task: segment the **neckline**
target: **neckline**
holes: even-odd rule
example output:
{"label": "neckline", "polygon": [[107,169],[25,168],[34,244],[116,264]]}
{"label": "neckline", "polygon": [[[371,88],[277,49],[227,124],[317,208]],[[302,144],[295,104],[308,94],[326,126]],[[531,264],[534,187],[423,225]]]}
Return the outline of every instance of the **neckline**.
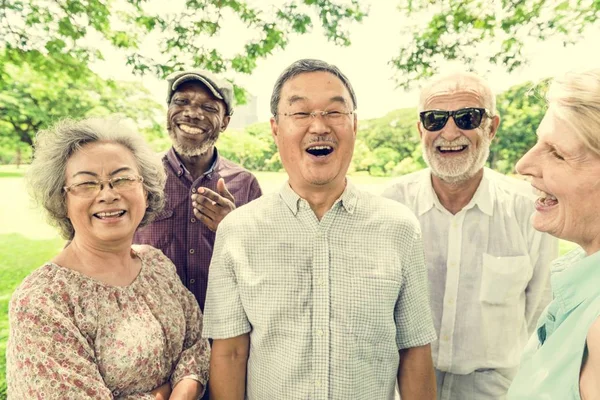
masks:
{"label": "neckline", "polygon": [[140,270],[133,280],[127,285],[123,286],[113,285],[106,283],[94,278],[87,275],[79,271],[74,270],[70,268],[63,266],[51,261],[48,262],[44,265],[49,265],[53,266],[62,271],[65,271],[69,274],[76,277],[81,280],[95,284],[95,285],[110,289],[127,290],[133,288],[145,273],[146,268],[144,258],[139,255],[141,254],[132,248],[131,249],[132,253],[141,261],[141,265]]}

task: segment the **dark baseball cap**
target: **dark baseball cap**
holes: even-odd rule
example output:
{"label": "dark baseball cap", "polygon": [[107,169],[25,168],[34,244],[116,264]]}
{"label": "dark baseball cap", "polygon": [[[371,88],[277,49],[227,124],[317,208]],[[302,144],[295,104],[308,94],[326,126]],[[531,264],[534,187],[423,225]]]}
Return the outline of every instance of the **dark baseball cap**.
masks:
{"label": "dark baseball cap", "polygon": [[167,104],[169,104],[173,95],[179,86],[185,82],[194,81],[198,81],[205,85],[216,98],[224,101],[226,108],[226,115],[231,116],[233,113],[233,86],[228,81],[220,79],[215,75],[208,71],[200,69],[192,69],[172,73],[166,78],[168,85]]}

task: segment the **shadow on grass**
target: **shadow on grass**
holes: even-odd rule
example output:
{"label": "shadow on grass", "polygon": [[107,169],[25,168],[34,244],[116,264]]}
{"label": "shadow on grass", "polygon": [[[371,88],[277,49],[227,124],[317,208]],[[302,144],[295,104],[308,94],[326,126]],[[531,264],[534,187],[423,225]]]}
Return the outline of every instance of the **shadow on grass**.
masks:
{"label": "shadow on grass", "polygon": [[0,236],[0,400],[6,400],[5,359],[6,344],[8,337],[8,306],[11,295],[25,277],[32,271],[55,256],[62,248],[65,241],[58,237],[53,239],[36,240],[25,237],[19,234],[5,234]]}

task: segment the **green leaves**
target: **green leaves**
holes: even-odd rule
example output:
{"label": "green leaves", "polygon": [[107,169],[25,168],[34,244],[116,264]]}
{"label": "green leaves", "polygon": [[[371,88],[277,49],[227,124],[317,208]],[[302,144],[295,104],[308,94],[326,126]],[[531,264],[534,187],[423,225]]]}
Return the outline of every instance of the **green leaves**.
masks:
{"label": "green leaves", "polygon": [[403,42],[396,57],[391,60],[391,64],[399,70],[396,79],[397,85],[408,90],[415,81],[429,77],[436,73],[444,60],[457,60],[471,67],[477,62],[487,61],[492,64],[500,65],[510,72],[515,70],[527,62],[527,55],[522,50],[525,42],[531,39],[542,41],[552,37],[558,37],[566,44],[575,42],[586,28],[597,21],[600,16],[600,0],[567,0],[558,2],[553,0],[502,0],[496,1],[470,0],[456,0],[440,2],[428,0],[404,0],[399,7],[400,11],[412,17],[413,23],[409,24],[402,30],[403,36],[410,39]]}
{"label": "green leaves", "polygon": [[[81,118],[89,116],[99,116],[117,113],[136,122],[141,129],[152,135],[165,113],[164,108],[152,100],[148,91],[137,84],[103,80],[75,58],[64,54],[49,58],[40,53],[28,52],[21,59],[19,50],[13,49],[0,53],[0,65],[4,66],[0,73],[0,143],[21,143],[32,145],[36,131],[62,118]],[[75,80],[71,77],[72,71],[77,71]],[[162,136],[162,129],[158,129],[158,134]]]}
{"label": "green leaves", "polygon": [[[367,13],[357,0],[348,1],[336,0],[291,0],[279,7],[271,6],[261,7],[237,0],[187,0],[183,8],[176,5],[166,13],[162,11],[146,11],[151,7],[144,7],[145,0],[14,0],[10,2],[0,2],[0,38],[4,42],[0,49],[9,45],[24,52],[46,50],[49,57],[68,52],[84,62],[103,57],[102,53],[86,44],[86,38],[93,32],[115,48],[126,50],[125,56],[134,73],[144,74],[150,72],[162,77],[164,73],[188,64],[218,72],[229,70],[250,74],[256,67],[257,61],[286,46],[291,34],[308,32],[313,25],[313,19],[320,21],[329,40],[342,45],[350,44],[347,23],[363,20]],[[259,35],[238,38],[239,50],[229,57],[222,54],[217,41],[211,40],[222,32],[224,18],[230,23],[234,17],[251,31]],[[163,55],[155,60],[155,55],[140,51],[144,38],[151,34],[158,41],[154,47]]]}

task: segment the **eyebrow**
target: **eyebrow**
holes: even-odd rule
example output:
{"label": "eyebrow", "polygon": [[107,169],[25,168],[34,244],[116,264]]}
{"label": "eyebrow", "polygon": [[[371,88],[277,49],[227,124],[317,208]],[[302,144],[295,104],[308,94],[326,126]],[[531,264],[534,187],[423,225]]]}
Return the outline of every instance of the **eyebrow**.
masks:
{"label": "eyebrow", "polygon": [[[291,105],[297,102],[306,101],[308,100],[308,98],[303,96],[295,95],[294,95],[289,98],[288,99],[288,104]],[[347,103],[346,99],[342,96],[334,96],[329,99],[330,102],[334,102],[341,103],[345,105],[347,105]]]}
{"label": "eyebrow", "polygon": [[[99,175],[93,172],[87,171],[79,171],[72,175],[72,177],[75,177],[81,175],[89,175],[95,177],[99,177]],[[109,174],[109,176],[113,176],[121,172],[128,171],[133,171],[132,168],[128,167],[122,167],[115,170]]]}
{"label": "eyebrow", "polygon": [[341,103],[345,105],[347,105],[347,103],[346,99],[342,96],[335,96],[331,98],[330,97],[330,102],[337,102]]}

